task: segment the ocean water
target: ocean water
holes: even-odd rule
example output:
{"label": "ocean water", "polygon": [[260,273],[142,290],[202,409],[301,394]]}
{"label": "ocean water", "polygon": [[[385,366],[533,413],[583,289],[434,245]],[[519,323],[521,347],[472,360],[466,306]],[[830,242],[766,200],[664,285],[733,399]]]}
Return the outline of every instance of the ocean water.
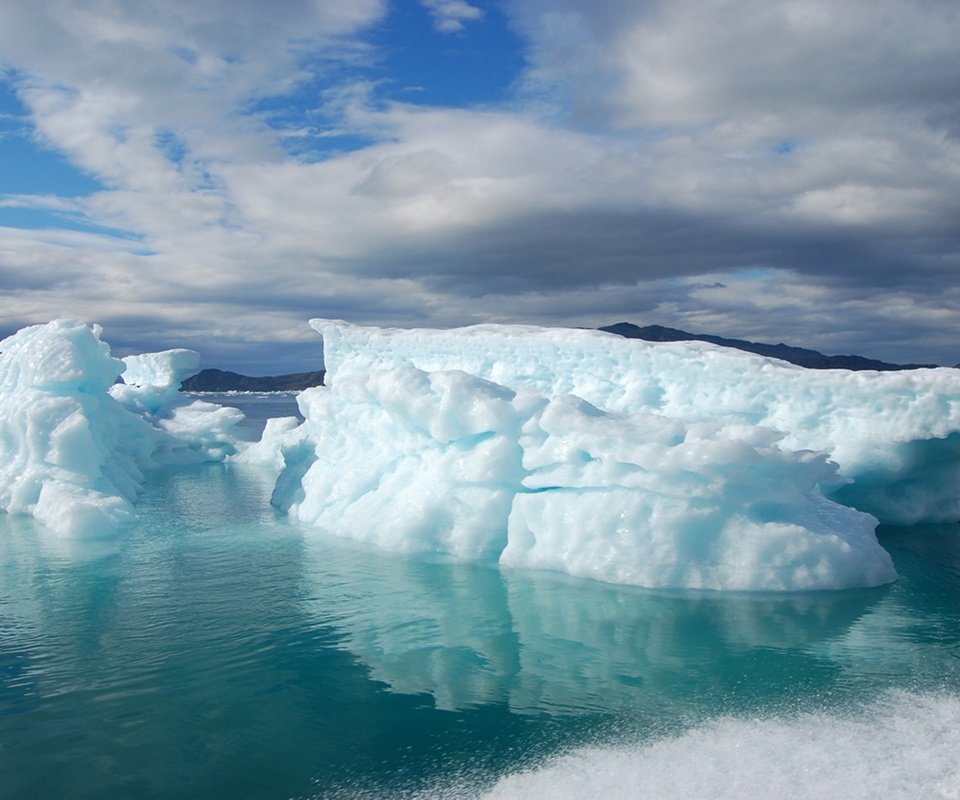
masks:
{"label": "ocean water", "polygon": [[[433,559],[389,556],[291,523],[268,506],[272,478],[259,468],[215,464],[153,473],[139,504],[140,523],[115,540],[75,542],[57,538],[30,520],[0,515],[0,798],[667,798],[960,798],[960,526],[880,529],[901,576],[894,585],[871,590],[786,595],[642,591],[560,576]],[[264,417],[294,413],[291,396],[219,397],[248,411],[251,437]]]}

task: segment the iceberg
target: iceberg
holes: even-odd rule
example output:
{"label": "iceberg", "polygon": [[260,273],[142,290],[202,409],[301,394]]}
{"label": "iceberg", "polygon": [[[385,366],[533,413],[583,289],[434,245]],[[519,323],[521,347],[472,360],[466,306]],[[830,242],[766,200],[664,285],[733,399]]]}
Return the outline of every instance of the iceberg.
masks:
{"label": "iceberg", "polygon": [[431,371],[455,369],[516,389],[527,388],[545,397],[573,394],[607,412],[656,414],[685,421],[720,421],[766,427],[782,433],[781,448],[822,452],[839,465],[840,480],[826,493],[892,524],[950,523],[960,519],[960,369],[944,368],[883,372],[835,370],[813,370],[703,342],[650,342],[628,339],[600,331],[508,325],[480,325],[451,330],[404,330],[357,326],[333,320],[314,319],[310,325],[322,335],[329,385],[350,375],[405,366]]}
{"label": "iceberg", "polygon": [[[0,508],[9,513],[31,515],[62,536],[110,535],[135,518],[134,503],[144,480],[144,471],[165,464],[220,459],[236,450],[228,429],[243,417],[237,410],[192,403],[178,394],[180,376],[200,359],[195,352],[177,351],[133,357],[122,361],[113,357],[107,344],[101,340],[102,328],[71,320],[57,320],[46,324],[27,327],[0,342]],[[140,385],[123,385],[116,382],[126,370]]]}
{"label": "iceberg", "polygon": [[154,464],[178,465],[223,459],[238,452],[239,440],[235,428],[244,418],[244,414],[235,408],[188,398],[181,391],[181,382],[200,370],[200,355],[193,350],[176,349],[159,352],[123,357],[124,371],[121,377],[123,382],[110,387],[110,395],[127,409],[148,421],[155,431],[155,445],[152,455]]}
{"label": "iceberg", "polygon": [[28,327],[0,342],[0,506],[8,512],[30,514],[58,532],[69,535],[113,531],[134,517],[132,503],[143,480],[142,470],[148,465],[152,449],[150,429],[144,420],[124,410],[107,392],[124,368],[122,362],[110,356],[109,347],[100,340],[101,329],[77,322],[60,320],[41,326]]}
{"label": "iceberg", "polygon": [[900,373],[817,372],[700,342],[646,343],[596,331],[489,325],[450,330],[397,330],[312,319],[323,340],[327,386],[306,390],[297,398],[304,423],[269,427],[255,451],[261,463],[282,463],[272,502],[295,518],[335,534],[399,552],[429,552],[645,587],[790,591],[875,586],[895,579],[892,561],[874,536],[878,516],[895,523],[959,519],[960,374],[940,368]]}

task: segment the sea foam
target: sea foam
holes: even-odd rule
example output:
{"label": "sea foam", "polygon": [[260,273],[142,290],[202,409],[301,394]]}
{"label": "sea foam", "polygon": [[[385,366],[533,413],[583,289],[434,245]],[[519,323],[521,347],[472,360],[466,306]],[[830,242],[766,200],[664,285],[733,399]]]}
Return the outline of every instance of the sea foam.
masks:
{"label": "sea foam", "polygon": [[[914,800],[920,798],[955,800],[960,797],[960,766],[955,755],[960,749],[960,699],[955,695],[926,695],[901,692],[847,713],[817,713],[756,719],[730,717],[715,720],[672,737],[641,745],[580,749],[536,769],[506,777],[481,796],[486,800],[524,800],[533,796],[567,800],[602,797],[613,800],[642,797],[646,800],[746,800],[775,797],[784,800],[817,800],[824,797],[841,797],[847,800]],[[442,792],[441,797],[459,794]]]}

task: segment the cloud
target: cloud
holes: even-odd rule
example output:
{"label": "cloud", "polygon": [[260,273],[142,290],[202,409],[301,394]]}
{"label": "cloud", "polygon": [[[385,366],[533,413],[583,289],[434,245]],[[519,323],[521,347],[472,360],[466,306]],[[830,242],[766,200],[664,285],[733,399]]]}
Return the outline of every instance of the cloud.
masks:
{"label": "cloud", "polygon": [[[34,321],[60,314],[98,319],[124,348],[157,336],[156,346],[191,345],[237,362],[244,337],[262,359],[273,340],[287,367],[314,342],[304,320],[329,315],[373,323],[445,325],[490,320],[598,326],[624,319],[906,360],[959,361],[956,276],[960,267],[960,62],[952,55],[960,24],[953,0],[828,3],[748,0],[658,2],[509,0],[509,19],[524,41],[527,66],[502,104],[482,107],[434,107],[381,101],[377,51],[369,35],[390,11],[384,2],[290,0],[282,5],[175,0],[157,8],[93,1],[82,15],[66,0],[39,4],[12,0],[0,32],[0,47],[39,144],[64,154],[104,188],[84,197],[0,196],[0,208],[35,209],[99,227],[97,232],[0,228],[0,313],[9,321]],[[439,31],[456,31],[482,14],[468,3],[427,3]]]}
{"label": "cloud", "polygon": [[464,30],[467,22],[481,20],[484,16],[483,10],[463,0],[420,0],[421,4],[428,10],[433,19],[436,30],[445,33],[456,33]]}
{"label": "cloud", "polygon": [[564,86],[575,109],[606,112],[613,123],[627,127],[700,125],[747,117],[773,122],[822,124],[824,115],[829,118],[882,108],[927,112],[933,107],[953,108],[957,67],[953,52],[959,12],[952,0],[882,0],[878,3],[856,0],[839,4],[821,0],[734,0],[653,0],[639,4],[625,0],[599,0],[588,5],[571,0],[515,0],[510,5],[515,21],[532,42],[529,82]]}

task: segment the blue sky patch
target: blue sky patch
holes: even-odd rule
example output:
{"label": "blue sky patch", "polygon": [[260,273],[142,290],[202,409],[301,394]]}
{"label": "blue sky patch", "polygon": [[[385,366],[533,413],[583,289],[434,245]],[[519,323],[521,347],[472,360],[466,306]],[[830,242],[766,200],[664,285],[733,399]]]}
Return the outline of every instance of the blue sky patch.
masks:
{"label": "blue sky patch", "polygon": [[127,231],[87,222],[82,216],[43,209],[23,207],[0,207],[0,227],[19,228],[29,230],[63,230],[102,235],[132,241],[139,241],[143,238]]}
{"label": "blue sky patch", "polygon": [[66,157],[37,143],[28,115],[28,110],[17,97],[11,85],[6,82],[0,82],[0,194],[56,194],[62,197],[84,196],[104,188],[98,181],[73,166]]}
{"label": "blue sky patch", "polygon": [[462,30],[449,32],[437,31],[432,16],[418,2],[393,3],[389,14],[366,38],[373,52],[365,64],[345,65],[326,59],[304,65],[318,77],[299,86],[293,94],[258,99],[246,112],[261,116],[271,128],[288,132],[281,142],[286,152],[308,162],[368,147],[378,140],[362,132],[341,129],[338,102],[329,94],[332,88],[358,81],[374,87],[367,101],[374,103],[394,102],[431,107],[478,107],[497,105],[508,99],[525,64],[522,42],[510,29],[504,15],[495,4],[474,4],[485,12],[481,19],[465,21]]}
{"label": "blue sky patch", "polygon": [[418,2],[393,3],[389,15],[375,31],[371,40],[383,58],[370,72],[371,79],[385,79],[380,92],[390,100],[427,105],[449,105],[458,106],[492,104],[504,100],[523,67],[522,43],[509,28],[506,19],[495,3],[474,3],[485,12],[481,19],[466,21],[462,31],[438,32],[429,14]]}

